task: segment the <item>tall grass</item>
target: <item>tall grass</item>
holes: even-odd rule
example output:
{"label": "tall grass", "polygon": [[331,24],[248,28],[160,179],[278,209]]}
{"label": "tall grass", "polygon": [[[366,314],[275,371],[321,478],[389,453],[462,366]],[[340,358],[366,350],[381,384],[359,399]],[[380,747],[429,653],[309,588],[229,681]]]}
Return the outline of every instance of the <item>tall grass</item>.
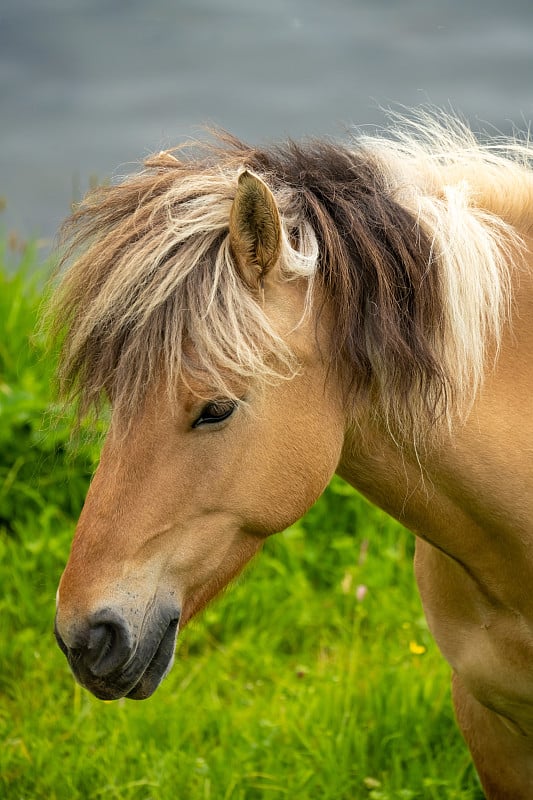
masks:
{"label": "tall grass", "polygon": [[305,518],[267,543],[262,554],[242,578],[180,634],[176,664],[154,697],[144,701],[99,702],[75,684],[52,636],[55,590],[98,449],[88,437],[72,442],[68,417],[58,414],[53,391],[53,360],[35,326],[42,291],[31,251],[13,275],[0,267],[0,797],[9,800],[252,800],[282,798],[324,800],[433,800],[482,798],[478,782],[453,719],[449,694],[449,671],[430,638],[415,589],[411,565],[413,537],[337,479]]}

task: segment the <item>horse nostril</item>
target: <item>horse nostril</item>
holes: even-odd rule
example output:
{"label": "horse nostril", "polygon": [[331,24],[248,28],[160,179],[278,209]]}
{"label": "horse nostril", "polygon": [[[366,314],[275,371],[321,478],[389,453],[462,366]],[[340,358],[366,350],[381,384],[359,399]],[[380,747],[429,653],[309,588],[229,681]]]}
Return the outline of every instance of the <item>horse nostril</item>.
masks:
{"label": "horse nostril", "polygon": [[101,623],[90,629],[87,646],[87,656],[86,660],[89,665],[93,669],[103,662],[112,651],[116,640],[115,626],[110,624]]}
{"label": "horse nostril", "polygon": [[131,651],[131,638],[128,626],[118,615],[110,613],[107,619],[101,614],[95,617],[89,631],[87,640],[82,657],[93,675],[100,677],[107,675],[123,665],[127,660]]}

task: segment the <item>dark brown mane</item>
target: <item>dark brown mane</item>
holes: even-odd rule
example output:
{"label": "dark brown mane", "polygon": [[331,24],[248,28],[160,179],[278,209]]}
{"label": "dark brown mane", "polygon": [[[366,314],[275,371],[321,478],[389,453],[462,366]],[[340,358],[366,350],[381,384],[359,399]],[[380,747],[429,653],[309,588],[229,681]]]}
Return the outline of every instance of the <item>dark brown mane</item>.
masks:
{"label": "dark brown mane", "polygon": [[410,212],[396,202],[384,177],[381,165],[365,150],[350,149],[321,141],[302,143],[290,142],[287,146],[256,152],[247,160],[251,169],[267,174],[274,182],[291,187],[296,193],[302,206],[302,215],[309,220],[318,238],[320,255],[318,267],[335,322],[333,346],[336,357],[349,366],[352,389],[369,391],[377,379],[386,394],[393,387],[405,400],[413,390],[421,394],[431,417],[444,410],[450,387],[434,350],[434,332],[440,321],[441,293],[437,268],[432,255],[432,241]]}

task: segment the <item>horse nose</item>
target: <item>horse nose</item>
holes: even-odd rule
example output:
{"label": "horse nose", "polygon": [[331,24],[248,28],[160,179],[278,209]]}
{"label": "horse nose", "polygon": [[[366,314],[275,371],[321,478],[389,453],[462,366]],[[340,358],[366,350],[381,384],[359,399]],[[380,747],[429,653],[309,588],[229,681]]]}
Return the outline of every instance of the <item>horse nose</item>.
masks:
{"label": "horse nose", "polygon": [[129,629],[124,621],[119,618],[100,621],[92,625],[89,631],[85,660],[93,675],[100,677],[108,675],[122,666],[130,656],[131,650],[131,638]]}
{"label": "horse nose", "polygon": [[89,669],[92,675],[100,678],[108,675],[122,667],[130,657],[132,646],[132,637],[127,623],[115,611],[107,610],[93,615],[84,627],[73,631],[69,631],[69,636],[64,639],[60,631],[56,619],[55,634],[59,646],[72,663],[81,663],[85,667]]}

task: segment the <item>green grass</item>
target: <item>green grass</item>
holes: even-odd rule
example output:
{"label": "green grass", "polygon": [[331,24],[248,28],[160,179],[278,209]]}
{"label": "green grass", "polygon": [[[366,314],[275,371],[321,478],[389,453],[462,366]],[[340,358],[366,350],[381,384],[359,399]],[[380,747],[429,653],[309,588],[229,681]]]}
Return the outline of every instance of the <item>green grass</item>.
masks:
{"label": "green grass", "polygon": [[53,392],[53,365],[40,335],[34,333],[40,295],[40,281],[27,277],[35,271],[35,256],[29,252],[19,270],[9,276],[0,267],[0,797],[9,800],[150,800],[257,800],[261,799],[368,800],[472,800],[483,797],[466,750],[454,723],[449,693],[449,670],[431,641],[416,592],[411,568],[413,537],[337,479],[304,519],[272,540],[244,576],[180,634],[175,668],[153,697],[145,701],[100,702],[76,685],[52,636],[55,592],[86,486],[97,457],[97,446],[87,437],[69,440],[70,418],[58,415]]}

